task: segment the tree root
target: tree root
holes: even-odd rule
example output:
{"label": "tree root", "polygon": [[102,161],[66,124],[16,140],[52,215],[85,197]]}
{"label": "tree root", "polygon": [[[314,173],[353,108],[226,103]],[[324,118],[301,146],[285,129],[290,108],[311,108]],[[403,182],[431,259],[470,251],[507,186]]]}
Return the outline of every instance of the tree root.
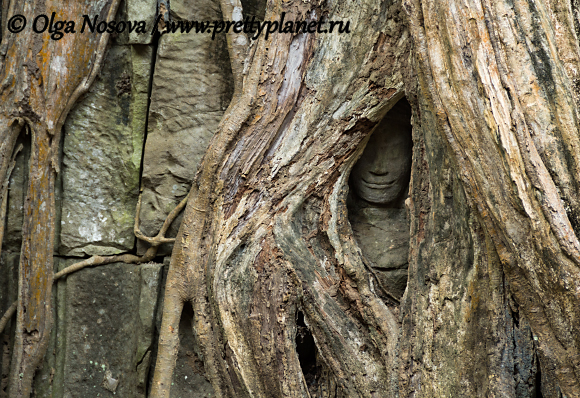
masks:
{"label": "tree root", "polygon": [[169,213],[157,236],[151,238],[146,236],[140,231],[138,221],[141,205],[141,194],[139,198],[136,211],[137,213],[135,221],[134,233],[137,238],[151,244],[151,246],[156,248],[160,245],[164,243],[173,243],[175,240],[175,238],[165,238],[166,233],[172,223],[185,206],[190,195],[189,192],[186,197]]}
{"label": "tree root", "polygon": [[[59,78],[58,83],[45,90],[37,90],[46,80],[48,69],[32,71],[22,70],[21,65],[34,58],[34,52],[23,52],[22,57],[11,57],[5,58],[5,54],[18,50],[14,35],[7,38],[0,60],[2,66],[2,86],[0,90],[5,104],[0,119],[23,121],[32,132],[27,192],[24,204],[24,219],[22,227],[22,240],[18,281],[18,301],[16,315],[16,332],[8,381],[10,397],[26,398],[31,396],[34,373],[44,356],[48,346],[52,324],[51,296],[53,273],[53,256],[55,225],[55,181],[59,166],[59,150],[62,126],[70,109],[98,74],[104,56],[109,34],[105,33],[98,39],[72,37],[44,52],[46,64],[59,63],[59,55],[63,47],[83,49],[81,56],[66,60],[77,64],[75,68],[68,68]],[[83,10],[101,13],[108,9],[107,20],[111,20],[116,13],[120,0],[110,0],[97,4],[72,2],[63,8],[64,15],[72,15]],[[8,141],[3,140],[1,147],[0,184],[4,183],[8,160],[8,151],[13,149],[13,138]],[[22,2],[10,2],[10,16],[22,10]],[[34,35],[26,34],[18,38],[25,44],[36,43]],[[30,1],[30,9],[38,8],[43,1]],[[16,137],[19,131],[14,131],[10,135]],[[17,126],[12,122],[12,131]],[[1,129],[6,129],[3,122]]]}
{"label": "tree root", "polygon": [[[231,62],[232,73],[234,80],[234,92],[232,102],[240,97],[243,90],[243,79],[245,71],[245,65],[246,59],[250,45],[250,41],[244,32],[237,33],[232,29],[226,33],[227,44]],[[220,7],[224,20],[241,21],[243,18],[242,11],[243,7],[240,0],[220,0]],[[236,10],[240,10],[238,13]]]}
{"label": "tree root", "polygon": [[139,239],[149,243],[151,245],[143,256],[139,256],[131,254],[127,254],[108,256],[100,256],[96,255],[77,263],[73,264],[57,273],[53,276],[55,281],[64,276],[90,266],[104,265],[116,262],[123,262],[129,264],[139,264],[151,261],[155,258],[159,246],[164,243],[171,243],[176,240],[173,238],[165,238],[168,229],[177,216],[185,206],[189,197],[189,193],[168,215],[158,234],[154,237],[147,237],[140,231],[139,224],[139,217],[141,206],[141,194],[139,197],[136,209],[136,214],[134,228],[134,234]]}
{"label": "tree root", "polygon": [[17,307],[18,303],[18,299],[10,306],[4,315],[0,319],[0,333],[2,333],[9,320],[16,312]]}
{"label": "tree root", "polygon": [[[139,239],[149,243],[151,245],[143,256],[139,256],[131,254],[127,254],[108,256],[100,256],[96,255],[82,261],[69,266],[55,274],[53,278],[54,282],[63,277],[87,267],[103,265],[119,262],[130,264],[141,264],[151,261],[155,258],[159,246],[164,243],[172,243],[176,239],[164,237],[172,223],[186,205],[189,195],[189,193],[168,215],[163,225],[158,234],[154,237],[147,237],[139,230],[139,217],[141,206],[141,194],[137,202],[134,230],[135,236]],[[9,308],[0,320],[0,334],[2,332],[11,317],[15,314],[18,302],[18,299]],[[20,146],[15,153],[12,162],[14,162],[16,155],[22,148]],[[11,164],[9,171],[15,166]],[[5,209],[4,202],[2,208]],[[8,172],[8,179],[10,174]]]}

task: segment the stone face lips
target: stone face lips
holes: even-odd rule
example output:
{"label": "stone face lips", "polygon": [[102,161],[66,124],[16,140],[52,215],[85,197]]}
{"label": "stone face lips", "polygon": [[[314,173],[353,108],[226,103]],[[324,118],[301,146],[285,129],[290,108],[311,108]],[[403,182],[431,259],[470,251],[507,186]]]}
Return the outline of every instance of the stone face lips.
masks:
{"label": "stone face lips", "polygon": [[63,190],[59,254],[73,256],[115,254],[131,250],[134,245],[133,223],[139,188],[139,176],[146,115],[148,83],[150,70],[151,50],[146,46],[114,46],[109,51],[100,76],[94,83],[88,95],[77,104],[65,122],[64,151],[62,178]]}
{"label": "stone face lips", "polygon": [[[142,180],[143,196],[140,217],[142,232],[149,236],[156,235],[167,215],[188,192],[199,163],[216,128],[230,100],[232,91],[231,71],[224,36],[212,41],[210,35],[190,34],[166,34],[160,38],[153,80]],[[201,4],[190,1],[172,1],[171,6],[176,18],[213,20],[220,17],[219,12],[209,4]],[[178,217],[168,236],[175,236],[176,228],[181,221]],[[160,254],[170,253],[166,247],[161,249]],[[139,252],[143,253],[145,246],[138,245]]]}

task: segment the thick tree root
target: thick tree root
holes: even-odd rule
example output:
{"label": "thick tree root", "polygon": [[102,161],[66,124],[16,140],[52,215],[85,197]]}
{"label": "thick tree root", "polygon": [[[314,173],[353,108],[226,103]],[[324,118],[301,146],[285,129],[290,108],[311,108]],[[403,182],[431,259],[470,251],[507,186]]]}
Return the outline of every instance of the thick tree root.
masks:
{"label": "thick tree root", "polygon": [[[159,343],[159,352],[175,354],[173,355],[158,355],[156,366],[159,370],[155,372],[152,385],[154,393],[153,397],[169,397],[174,368],[176,367],[177,354],[179,346],[179,325],[184,302],[179,293],[179,289],[173,284],[167,286],[165,295],[161,330],[164,331],[160,334]],[[176,278],[168,278],[168,284],[172,283]],[[176,272],[173,268],[169,273]]]}
{"label": "thick tree root", "polygon": [[8,309],[5,314],[4,314],[0,320],[0,333],[2,333],[8,322],[15,313],[17,308],[18,302],[19,301],[15,301]]}
{"label": "thick tree root", "polygon": [[[148,237],[142,234],[139,229],[139,217],[141,205],[141,194],[137,204],[134,231],[136,237],[151,244],[151,246],[143,256],[139,256],[131,254],[127,254],[108,256],[100,256],[96,255],[77,263],[71,265],[55,274],[53,278],[54,282],[63,277],[87,267],[103,265],[119,262],[130,264],[140,264],[152,261],[155,257],[159,246],[164,243],[172,243],[176,239],[164,237],[172,223],[186,205],[189,195],[189,193],[168,215],[163,225],[158,234],[154,237]],[[9,308],[0,320],[0,332],[1,334],[10,318],[15,314],[18,302],[17,299]],[[15,166],[11,163],[10,171]],[[13,160],[15,159],[17,152],[14,153]],[[20,146],[17,151],[22,149]]]}
{"label": "thick tree root", "polygon": [[[4,183],[11,153],[22,126],[27,125],[31,134],[31,149],[22,234],[22,242],[19,268],[15,339],[8,382],[9,386],[8,396],[24,398],[31,396],[35,369],[41,362],[47,349],[52,325],[52,312],[50,307],[53,273],[53,255],[55,224],[55,180],[59,164],[59,149],[62,125],[75,102],[89,87],[98,74],[110,34],[106,33],[97,38],[90,36],[70,36],[42,53],[43,64],[31,69],[21,67],[35,60],[40,52],[35,35],[24,33],[18,37],[18,44],[15,36],[7,36],[2,44],[4,49],[0,56],[1,72],[0,101],[3,105],[0,127],[2,142],[0,146],[0,184]],[[120,0],[109,0],[104,2],[70,2],[62,7],[62,16],[107,12],[107,20],[111,20],[116,13]],[[27,10],[38,13],[45,8],[43,1],[30,1],[24,6],[22,2],[10,2],[9,15],[15,15]],[[49,85],[45,84],[55,65],[64,61],[69,67],[62,67],[63,72]],[[76,48],[74,56],[61,58],[65,48]],[[3,132],[7,125],[12,130],[7,133]],[[18,51],[27,47],[32,51]],[[5,202],[2,197],[0,207]]]}

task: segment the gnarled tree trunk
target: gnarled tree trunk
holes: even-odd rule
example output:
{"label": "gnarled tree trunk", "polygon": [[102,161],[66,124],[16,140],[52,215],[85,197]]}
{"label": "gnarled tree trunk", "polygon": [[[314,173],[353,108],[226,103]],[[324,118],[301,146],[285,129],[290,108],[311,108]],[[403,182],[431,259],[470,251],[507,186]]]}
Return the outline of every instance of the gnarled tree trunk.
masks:
{"label": "gnarled tree trunk", "polygon": [[571,6],[558,2],[508,2],[498,1],[448,2],[444,5],[418,1],[404,1],[415,45],[419,81],[428,114],[446,142],[468,201],[474,211],[486,240],[487,262],[490,266],[497,255],[510,291],[520,311],[529,322],[547,369],[556,374],[561,391],[567,396],[580,396],[580,326],[577,309],[580,302],[580,264],[578,234],[578,204],[579,150],[577,94],[579,51]]}
{"label": "gnarled tree trunk", "polygon": [[[233,101],[204,159],[188,205],[171,264],[153,396],[168,396],[182,303],[191,301],[195,314],[194,334],[202,349],[207,372],[219,396],[309,396],[296,353],[296,320],[304,316],[331,384],[344,396],[458,396],[467,391],[469,395],[525,396],[559,394],[548,376],[556,376],[565,395],[578,396],[578,244],[573,227],[576,217],[576,112],[572,90],[577,56],[571,9],[548,4],[458,3],[425,4],[410,1],[404,2],[409,32],[399,3],[365,1],[364,6],[269,3],[266,19],[273,19],[284,11],[291,17],[327,15],[329,19],[349,18],[354,29],[352,36],[277,36],[252,48],[241,95]],[[345,216],[346,179],[365,139],[388,109],[405,93],[414,107],[415,145],[410,207],[412,228],[409,282],[401,308],[403,325],[402,333],[392,311],[380,300]],[[442,341],[447,338],[454,348],[447,352]],[[539,346],[543,376],[535,352]]]}
{"label": "gnarled tree trunk", "polygon": [[[284,11],[287,20],[315,20],[324,15],[326,20],[348,20],[353,33],[339,35],[277,34],[267,41],[260,39],[250,50],[241,92],[231,103],[207,151],[191,193],[172,258],[168,278],[158,360],[152,396],[168,398],[176,352],[179,318],[183,302],[190,301],[194,311],[194,334],[202,349],[206,372],[218,396],[239,397],[306,397],[310,396],[295,347],[298,313],[302,313],[324,364],[343,396],[394,396],[398,388],[397,366],[398,324],[393,314],[375,292],[346,218],[346,179],[364,140],[389,109],[404,95],[403,71],[409,71],[410,41],[402,19],[400,4],[368,0],[365,4],[269,3],[265,20],[274,20]],[[234,66],[238,56],[231,51]]]}
{"label": "gnarled tree trunk", "polygon": [[[206,375],[218,397],[427,397],[439,396],[552,397],[580,397],[580,324],[578,318],[580,287],[578,168],[578,55],[576,5],[556,1],[425,0],[337,2],[271,0],[267,5],[265,20],[323,20],[348,21],[350,32],[339,34],[273,34],[251,43],[242,33],[227,35],[235,93],[198,169],[173,252],[168,273],[152,397],[169,397],[178,353],[180,319],[186,303],[194,309],[192,337],[199,348]],[[5,188],[18,135],[24,127],[32,133],[31,165],[20,264],[16,340],[11,369],[9,397],[29,397],[35,369],[43,356],[51,323],[50,307],[54,224],[54,187],[60,130],[70,107],[96,74],[107,36],[71,34],[57,42],[30,32],[10,35],[5,28],[0,45],[0,185]],[[400,301],[384,288],[354,236],[347,212],[348,177],[375,128],[393,106],[405,97],[412,107],[413,157],[407,206],[410,222],[408,285]],[[74,19],[83,14],[115,14],[117,1],[57,5],[60,19]],[[220,5],[224,20],[238,20],[243,2],[223,0]],[[48,14],[55,5],[39,1],[25,4],[32,15]],[[26,6],[13,0],[2,17],[4,23]],[[164,232],[149,242],[167,243]]]}
{"label": "gnarled tree trunk", "polygon": [[[101,3],[72,1],[62,2],[39,1],[27,2],[10,1],[6,3],[0,53],[0,178],[3,182],[7,179],[15,144],[19,134],[24,130],[31,135],[31,148],[29,179],[25,204],[22,244],[19,269],[19,297],[17,309],[16,335],[11,364],[9,397],[26,397],[30,395],[33,376],[45,353],[52,324],[51,293],[53,281],[53,254],[55,223],[55,178],[59,163],[59,150],[61,131],[65,119],[74,102],[86,91],[97,74],[109,35],[83,34],[69,34],[58,41],[49,39],[48,28],[43,35],[33,32],[32,25],[35,17],[42,14],[50,16],[53,11],[58,12],[58,20],[77,20],[82,14],[109,16],[115,15],[119,1],[111,0]],[[27,25],[21,33],[10,33],[8,28],[10,19],[22,14],[27,20]],[[13,26],[18,27],[25,23],[21,18]],[[0,196],[7,196],[7,190],[2,190]]]}

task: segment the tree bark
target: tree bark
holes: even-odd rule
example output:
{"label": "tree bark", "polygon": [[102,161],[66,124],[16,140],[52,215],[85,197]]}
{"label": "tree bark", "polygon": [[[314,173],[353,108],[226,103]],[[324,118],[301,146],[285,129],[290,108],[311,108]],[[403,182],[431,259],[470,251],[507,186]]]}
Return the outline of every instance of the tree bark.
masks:
{"label": "tree bark", "polygon": [[115,15],[119,0],[112,0],[97,4],[73,1],[56,3],[42,1],[26,2],[10,1],[3,21],[20,14],[27,18],[29,27],[19,34],[10,33],[5,22],[0,51],[0,101],[3,105],[0,115],[0,170],[3,182],[13,152],[16,140],[24,125],[31,136],[32,146],[29,175],[29,183],[24,209],[25,218],[19,269],[19,297],[17,309],[16,334],[11,366],[9,397],[26,397],[30,395],[33,376],[45,353],[52,324],[51,295],[53,279],[53,255],[55,220],[54,184],[59,162],[58,158],[61,130],[64,120],[78,97],[86,91],[97,74],[109,35],[73,34],[65,35],[60,41],[50,40],[48,31],[42,35],[34,33],[30,25],[38,14],[50,15],[54,10],[61,20],[78,20],[78,16],[83,14],[109,16]]}
{"label": "tree bark", "polygon": [[[474,395],[534,394],[538,385],[502,371],[507,363],[513,369],[526,366],[530,377],[540,377],[535,349],[539,347],[545,373],[555,373],[564,394],[578,396],[578,322],[575,314],[578,302],[578,244],[573,227],[577,218],[577,130],[574,86],[578,52],[570,9],[553,4],[453,3],[436,5],[407,0],[404,4],[413,40],[418,88],[404,56],[409,49],[403,22],[394,31],[371,21],[372,10],[397,21],[397,4],[365,3],[364,12],[341,5],[335,8],[298,10],[271,3],[266,19],[281,14],[348,15],[353,26],[375,27],[375,31],[355,31],[349,41],[357,41],[357,50],[325,43],[323,38],[285,41],[282,36],[257,43],[244,84],[244,96],[231,105],[211,145],[193,189],[171,265],[168,293],[179,302],[191,300],[196,314],[195,335],[202,345],[207,371],[219,396],[307,396],[303,379],[292,374],[297,367],[294,341],[297,313],[303,313],[323,361],[345,396],[456,395],[467,382]],[[403,305],[403,363],[397,364],[398,323],[373,290],[345,215],[346,178],[365,138],[379,119],[404,94],[402,73],[407,73],[406,95],[413,99],[416,144],[410,207],[413,226],[410,279]],[[477,323],[488,333],[488,355],[483,370],[490,380],[478,380],[477,354],[457,360],[452,353],[429,352],[434,358],[417,357],[417,347],[429,342],[419,328],[436,320],[419,311],[435,308],[431,297],[425,302],[419,292],[430,277],[437,285],[441,315],[447,311],[445,300],[463,299],[452,313],[463,316],[448,327],[434,323],[430,344],[441,349],[441,337],[452,336],[459,348],[475,345]],[[162,327],[161,341],[173,343],[161,352],[154,396],[167,396],[173,358],[170,348],[177,344],[178,311]],[[450,234],[438,210],[450,210],[435,203],[436,195],[447,196],[463,209]],[[319,65],[341,52],[345,69],[330,63],[322,74]],[[452,244],[436,244],[443,236],[460,238],[454,253]],[[513,357],[506,362],[501,353],[511,344]],[[430,276],[422,263],[430,259],[435,263]],[[464,340],[452,332],[471,332]],[[452,153],[451,163],[441,157]],[[258,97],[248,106],[243,100]],[[294,84],[291,71],[300,76]],[[474,321],[482,313],[487,319]]]}
{"label": "tree bark", "polygon": [[577,83],[578,47],[571,8],[558,2],[460,2],[450,1],[443,5],[419,1],[405,1],[404,6],[410,18],[410,29],[414,40],[421,97],[425,98],[427,115],[446,142],[470,206],[474,210],[486,240],[487,252],[493,255],[483,262],[492,265],[496,254],[516,304],[529,322],[540,350],[557,376],[562,392],[567,396],[580,396],[579,320],[577,311],[580,295],[578,225],[578,124],[577,95],[573,90]]}
{"label": "tree bark", "polygon": [[194,310],[194,334],[201,347],[207,374],[219,397],[309,397],[309,393],[296,351],[297,317],[302,313],[322,359],[344,397],[395,396],[398,388],[397,365],[398,324],[392,313],[375,292],[346,218],[346,177],[361,150],[360,144],[386,112],[403,96],[403,72],[408,70],[410,44],[402,20],[400,4],[367,0],[362,4],[270,3],[265,18],[273,21],[284,11],[287,20],[314,20],[324,15],[329,20],[350,20],[352,35],[273,35],[270,40],[259,39],[251,50],[241,96],[230,105],[205,156],[191,192],[169,270],[159,352],[152,392],[153,397],[168,397],[178,341],[179,316],[183,302],[190,301]]}
{"label": "tree bark", "polygon": [[[580,397],[580,322],[578,318],[580,291],[580,227],[578,115],[580,67],[575,6],[557,1],[451,0],[436,3],[422,0],[338,2],[269,1],[265,20],[314,21],[319,19],[349,22],[349,34],[274,34],[251,43],[243,34],[227,36],[236,92],[212,140],[193,183],[168,272],[152,397],[169,398],[179,345],[179,324],[185,304],[190,303],[194,311],[192,337],[200,349],[206,375],[218,397],[431,397],[435,396],[556,397]],[[24,13],[28,19],[57,10],[61,19],[77,19],[80,14],[114,16],[118,1],[100,2],[26,2],[11,1],[4,9],[0,57],[0,183],[9,172],[17,139],[24,129],[31,134],[32,147],[19,273],[16,337],[10,376],[10,397],[29,397],[34,373],[45,352],[52,319],[50,306],[55,213],[54,188],[61,128],[69,109],[96,76],[108,36],[74,34],[57,41],[26,31],[14,36],[5,27],[10,16]],[[408,205],[411,226],[408,283],[401,302],[385,296],[352,231],[346,208],[349,175],[379,121],[404,96],[413,109],[413,159]],[[224,20],[238,19],[241,1],[221,1]],[[84,260],[82,266],[113,262],[112,257]],[[154,258],[157,246],[143,257],[126,254],[125,261]],[[150,244],[166,242],[167,226]],[[307,364],[303,354],[306,349],[315,351]],[[311,338],[315,347],[303,345]]]}

